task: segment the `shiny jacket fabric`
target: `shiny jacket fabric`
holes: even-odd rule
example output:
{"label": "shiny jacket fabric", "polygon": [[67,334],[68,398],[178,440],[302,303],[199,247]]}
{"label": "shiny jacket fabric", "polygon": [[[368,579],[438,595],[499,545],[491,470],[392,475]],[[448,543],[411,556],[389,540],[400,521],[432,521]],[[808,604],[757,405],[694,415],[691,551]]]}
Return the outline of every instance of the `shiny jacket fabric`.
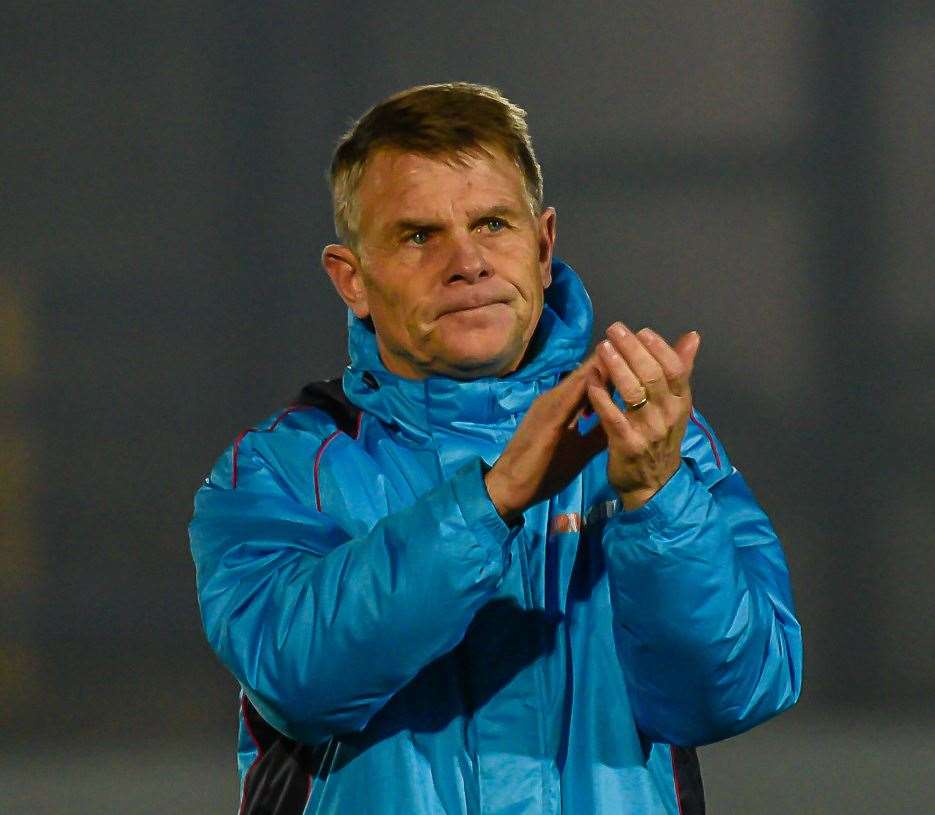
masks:
{"label": "shiny jacket fabric", "polygon": [[[522,524],[506,526],[484,490],[483,473],[502,451],[532,401],[580,362],[591,339],[592,313],[587,293],[571,268],[556,259],[547,300],[526,365],[504,378],[402,380],[384,369],[368,324],[349,316],[350,365],[343,376],[344,393],[361,410],[359,424],[343,432],[325,410],[295,405],[244,434],[223,454],[197,494],[190,532],[201,612],[208,641],[243,687],[238,766],[242,785],[268,747],[257,747],[257,723],[312,755],[296,813],[397,815],[508,815],[680,813],[677,746],[701,745],[742,732],[795,703],[802,683],[802,644],[780,543],[768,519],[703,417],[694,410],[683,443],[681,468],[644,507],[625,513],[606,480],[606,453],[596,457],[561,494],[526,511]],[[255,811],[291,811],[286,804]]]}

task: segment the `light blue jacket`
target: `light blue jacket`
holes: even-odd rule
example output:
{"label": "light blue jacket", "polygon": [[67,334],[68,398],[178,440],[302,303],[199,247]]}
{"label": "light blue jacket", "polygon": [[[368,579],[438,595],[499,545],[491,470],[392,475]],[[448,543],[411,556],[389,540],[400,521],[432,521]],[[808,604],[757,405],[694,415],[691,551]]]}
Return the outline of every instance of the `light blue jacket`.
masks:
{"label": "light blue jacket", "polygon": [[[624,513],[606,479],[606,453],[596,457],[561,494],[526,511],[523,524],[510,528],[499,518],[484,488],[482,467],[495,462],[533,400],[580,362],[590,341],[593,310],[573,269],[556,259],[545,308],[526,365],[504,378],[404,380],[386,372],[367,324],[349,317],[351,363],[342,378],[346,396],[363,411],[355,434],[340,432],[326,412],[312,408],[287,410],[244,435],[221,457],[197,495],[190,531],[201,613],[208,640],[264,720],[282,734],[316,748],[302,803],[305,813],[336,815],[510,815],[679,813],[676,745],[696,746],[740,733],[795,703],[802,683],[802,643],[782,551],[773,528],[704,418],[694,410],[682,445],[682,467],[643,508]],[[262,753],[242,716],[239,758],[241,783]]]}

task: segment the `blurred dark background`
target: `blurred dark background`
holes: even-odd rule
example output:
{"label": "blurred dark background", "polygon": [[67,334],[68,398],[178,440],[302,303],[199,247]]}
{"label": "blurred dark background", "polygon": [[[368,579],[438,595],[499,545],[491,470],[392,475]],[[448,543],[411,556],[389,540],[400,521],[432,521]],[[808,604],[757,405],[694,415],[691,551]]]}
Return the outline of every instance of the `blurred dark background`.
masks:
{"label": "blurred dark background", "polygon": [[810,2],[492,3],[393,2],[375,4],[62,4],[6,2],[0,25],[0,389],[0,506],[0,813],[234,813],[236,687],[202,639],[186,531],[194,489],[237,432],[285,404],[305,381],[337,374],[345,362],[344,310],[319,267],[320,248],[334,239],[325,172],[337,137],[373,103],[413,84],[457,80],[491,83],[527,110],[550,204],[558,210],[557,255],[577,268],[590,288],[600,329],[615,318],[673,336],[697,326],[705,336],[695,376],[696,399],[770,514],[784,541],[806,639],[806,686],[798,708],[753,732],[700,751],[711,813],[930,812],[935,744],[932,577],[935,573],[932,417],[935,268],[935,9],[931,3]]}

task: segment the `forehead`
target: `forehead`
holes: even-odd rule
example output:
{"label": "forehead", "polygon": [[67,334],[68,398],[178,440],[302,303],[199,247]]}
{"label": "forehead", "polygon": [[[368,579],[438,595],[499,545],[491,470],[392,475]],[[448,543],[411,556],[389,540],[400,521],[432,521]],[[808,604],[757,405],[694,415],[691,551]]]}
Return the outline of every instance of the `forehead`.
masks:
{"label": "forehead", "polygon": [[492,150],[492,156],[465,154],[456,162],[452,156],[431,156],[381,149],[368,162],[358,189],[361,228],[368,224],[378,228],[399,218],[436,218],[455,215],[460,211],[484,205],[508,204],[522,210],[527,208],[523,176],[518,166],[499,150]]}

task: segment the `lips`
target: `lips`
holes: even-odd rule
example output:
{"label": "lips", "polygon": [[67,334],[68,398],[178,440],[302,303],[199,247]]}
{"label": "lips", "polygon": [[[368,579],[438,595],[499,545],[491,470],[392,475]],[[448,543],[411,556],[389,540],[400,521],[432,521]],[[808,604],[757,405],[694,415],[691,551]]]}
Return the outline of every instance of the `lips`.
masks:
{"label": "lips", "polygon": [[504,299],[495,299],[485,298],[483,299],[473,298],[469,300],[458,301],[445,307],[439,312],[438,317],[457,312],[473,310],[496,304],[506,304],[508,301]]}

